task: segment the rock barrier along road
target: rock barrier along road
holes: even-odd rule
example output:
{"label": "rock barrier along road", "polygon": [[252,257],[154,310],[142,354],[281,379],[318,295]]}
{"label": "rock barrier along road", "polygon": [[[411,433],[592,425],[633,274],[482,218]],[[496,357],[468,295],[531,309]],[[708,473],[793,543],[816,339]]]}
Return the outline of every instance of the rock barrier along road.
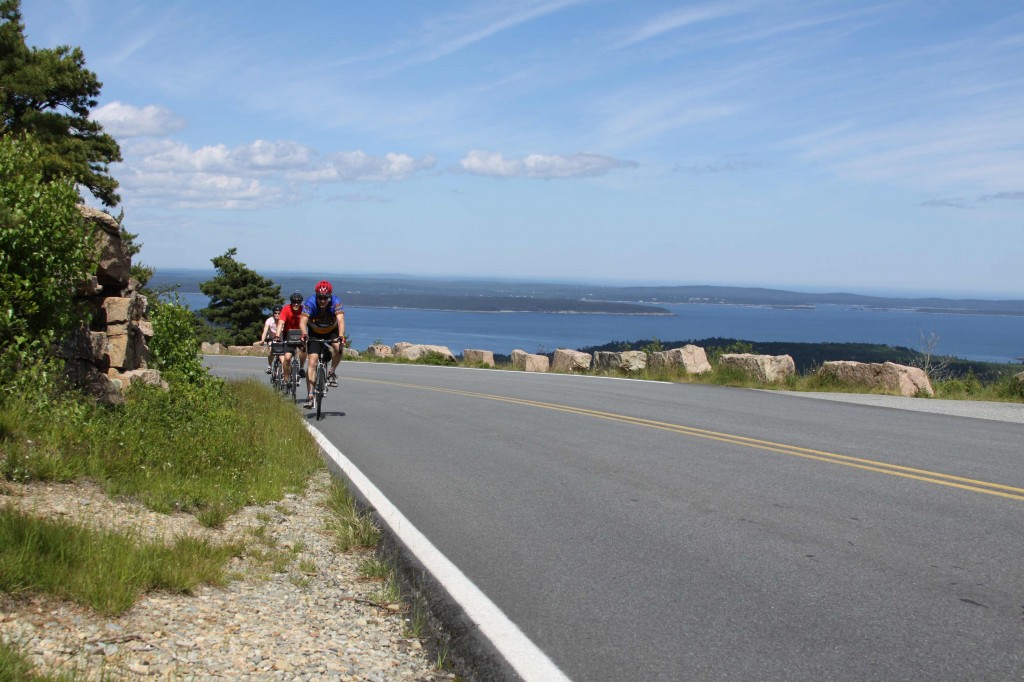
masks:
{"label": "rock barrier along road", "polygon": [[[1024,676],[1024,461],[1024,424],[722,387],[408,365],[345,363],[319,428],[390,501],[566,675],[576,680],[775,679],[803,680],[1020,679]],[[261,373],[259,359],[207,358],[223,375]]]}

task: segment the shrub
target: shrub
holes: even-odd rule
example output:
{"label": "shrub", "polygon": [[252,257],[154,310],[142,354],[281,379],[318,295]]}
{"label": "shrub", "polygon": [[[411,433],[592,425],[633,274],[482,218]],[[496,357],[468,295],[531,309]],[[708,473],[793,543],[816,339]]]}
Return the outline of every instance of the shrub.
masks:
{"label": "shrub", "polygon": [[189,309],[180,304],[176,297],[169,301],[156,301],[152,306],[151,315],[154,331],[150,346],[155,367],[167,374],[170,380],[179,377],[191,383],[199,383],[210,378],[207,370],[203,365],[199,355],[200,342],[196,334],[195,317]]}
{"label": "shrub", "polygon": [[43,150],[33,138],[0,137],[0,297],[0,386],[6,386],[27,366],[51,355],[54,343],[83,322],[86,314],[73,303],[74,287],[88,276],[94,267],[95,248],[91,231],[76,208],[77,193],[73,184],[67,180],[45,181],[42,169]]}

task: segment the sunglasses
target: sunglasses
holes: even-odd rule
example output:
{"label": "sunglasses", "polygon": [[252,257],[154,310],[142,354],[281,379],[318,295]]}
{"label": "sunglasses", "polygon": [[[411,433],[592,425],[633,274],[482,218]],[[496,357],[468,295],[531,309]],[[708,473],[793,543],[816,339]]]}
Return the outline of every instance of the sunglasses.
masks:
{"label": "sunglasses", "polygon": [[316,298],[318,300],[328,300],[332,297],[329,295],[317,295]]}

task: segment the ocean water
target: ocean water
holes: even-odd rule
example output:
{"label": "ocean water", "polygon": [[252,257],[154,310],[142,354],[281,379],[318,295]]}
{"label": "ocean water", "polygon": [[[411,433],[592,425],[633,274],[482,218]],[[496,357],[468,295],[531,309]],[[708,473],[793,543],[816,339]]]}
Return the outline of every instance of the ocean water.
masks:
{"label": "ocean water", "polygon": [[[579,348],[612,342],[657,338],[666,341],[722,337],[761,341],[877,343],[922,350],[927,338],[938,339],[931,352],[979,361],[1013,362],[1024,355],[1024,317],[924,313],[907,310],[878,310],[836,305],[820,305],[810,309],[786,309],[718,304],[661,305],[675,314],[671,316],[641,316],[527,313],[482,313],[346,307],[346,328],[355,348],[362,349],[376,341],[391,345],[400,341],[448,346],[457,355],[465,349],[482,349],[508,355],[514,348],[532,352],[549,352],[559,348]],[[182,293],[182,299],[194,309],[205,307],[208,298],[199,293]]]}

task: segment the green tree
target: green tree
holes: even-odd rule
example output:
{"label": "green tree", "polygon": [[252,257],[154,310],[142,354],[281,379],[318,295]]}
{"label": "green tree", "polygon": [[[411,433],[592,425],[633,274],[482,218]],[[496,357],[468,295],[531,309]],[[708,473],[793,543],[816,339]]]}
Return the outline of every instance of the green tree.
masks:
{"label": "green tree", "polygon": [[209,306],[199,311],[201,315],[215,325],[226,330],[229,343],[238,345],[251,343],[259,339],[268,310],[282,301],[280,287],[271,280],[260,275],[235,259],[237,248],[230,248],[223,254],[211,259],[218,273],[214,278],[200,283],[200,291],[210,298]]}
{"label": "green tree", "polygon": [[89,119],[90,110],[95,107],[102,85],[95,73],[85,68],[85,58],[79,47],[62,46],[50,49],[29,48],[26,44],[19,0],[0,0],[0,136],[7,137],[31,133],[45,150],[40,159],[44,179],[68,178],[86,188],[106,206],[115,206],[120,200],[117,181],[109,175],[109,164],[122,160],[119,145],[113,137],[105,133],[99,123]]}
{"label": "green tree", "polygon": [[70,180],[49,181],[44,176],[44,149],[31,138],[0,137],[0,384],[8,384],[17,372],[38,359],[48,357],[54,343],[82,323],[85,314],[73,304],[74,287],[95,269],[95,248],[92,233],[76,207],[77,193]]}

